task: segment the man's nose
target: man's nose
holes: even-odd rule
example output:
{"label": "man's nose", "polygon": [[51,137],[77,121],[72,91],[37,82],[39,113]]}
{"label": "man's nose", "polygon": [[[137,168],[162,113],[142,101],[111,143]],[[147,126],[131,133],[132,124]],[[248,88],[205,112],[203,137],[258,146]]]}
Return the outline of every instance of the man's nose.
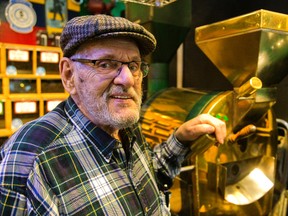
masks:
{"label": "man's nose", "polygon": [[118,84],[127,85],[132,85],[130,86],[134,85],[135,79],[132,73],[127,64],[122,64],[122,65],[118,70],[118,72],[115,78],[114,79],[114,83]]}

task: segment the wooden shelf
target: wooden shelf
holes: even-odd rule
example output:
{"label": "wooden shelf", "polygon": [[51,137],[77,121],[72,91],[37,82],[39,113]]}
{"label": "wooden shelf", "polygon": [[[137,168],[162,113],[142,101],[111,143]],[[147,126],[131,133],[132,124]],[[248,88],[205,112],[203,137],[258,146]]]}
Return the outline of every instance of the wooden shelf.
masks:
{"label": "wooden shelf", "polygon": [[[0,145],[2,144],[1,140],[12,135],[15,131],[13,125],[14,119],[20,120],[24,123],[31,120],[39,117],[48,112],[47,108],[50,101],[60,102],[68,97],[68,93],[63,88],[60,75],[58,69],[58,64],[62,54],[60,48],[56,47],[36,46],[17,44],[0,43]],[[29,108],[30,104],[24,102],[32,102]]]}

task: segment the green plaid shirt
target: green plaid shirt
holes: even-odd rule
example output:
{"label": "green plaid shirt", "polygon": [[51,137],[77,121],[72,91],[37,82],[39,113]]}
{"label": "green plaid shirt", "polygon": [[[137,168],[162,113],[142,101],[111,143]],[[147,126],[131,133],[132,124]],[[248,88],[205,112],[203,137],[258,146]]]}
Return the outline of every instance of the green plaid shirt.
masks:
{"label": "green plaid shirt", "polygon": [[[168,182],[178,174],[187,151],[172,135],[167,142],[157,146],[152,151],[142,136],[138,125],[119,131],[123,139],[121,143],[97,127],[82,114],[72,99],[68,97],[68,100],[61,103],[51,112],[42,117],[31,122],[20,128],[1,149],[0,156],[0,215],[7,215],[95,215],[129,215],[133,216],[140,215],[169,215],[162,192],[158,189],[163,185]],[[127,155],[123,152],[126,145]]]}

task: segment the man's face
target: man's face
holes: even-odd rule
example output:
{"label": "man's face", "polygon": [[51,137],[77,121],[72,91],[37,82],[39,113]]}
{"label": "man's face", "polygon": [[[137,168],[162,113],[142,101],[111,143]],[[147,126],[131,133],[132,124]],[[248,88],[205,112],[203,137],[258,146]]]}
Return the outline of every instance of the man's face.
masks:
{"label": "man's face", "polygon": [[[89,63],[71,62],[73,65],[74,73],[75,93],[71,94],[81,111],[93,122],[98,126],[103,128],[118,129],[124,128],[131,125],[139,120],[142,94],[142,74],[138,78],[133,76],[127,64],[122,65],[121,72],[114,77],[107,78],[107,74],[100,74],[93,65]],[[141,61],[140,53],[136,44],[131,41],[120,39],[107,39],[103,40],[100,40],[86,44],[80,47],[76,54],[69,59],[77,58],[86,59],[110,59],[124,62]]]}

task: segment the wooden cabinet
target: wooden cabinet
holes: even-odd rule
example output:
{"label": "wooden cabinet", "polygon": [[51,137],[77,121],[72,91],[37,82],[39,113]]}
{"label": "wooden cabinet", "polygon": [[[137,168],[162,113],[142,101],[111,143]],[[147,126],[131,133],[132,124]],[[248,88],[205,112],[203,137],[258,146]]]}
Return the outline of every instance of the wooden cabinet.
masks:
{"label": "wooden cabinet", "polygon": [[43,115],[52,109],[61,101],[67,98],[68,94],[64,89],[61,80],[58,68],[58,64],[62,54],[60,48],[57,47],[37,46],[14,44],[0,43],[0,111],[0,145],[2,144],[1,141],[8,137],[20,127],[27,122],[39,117]]}

